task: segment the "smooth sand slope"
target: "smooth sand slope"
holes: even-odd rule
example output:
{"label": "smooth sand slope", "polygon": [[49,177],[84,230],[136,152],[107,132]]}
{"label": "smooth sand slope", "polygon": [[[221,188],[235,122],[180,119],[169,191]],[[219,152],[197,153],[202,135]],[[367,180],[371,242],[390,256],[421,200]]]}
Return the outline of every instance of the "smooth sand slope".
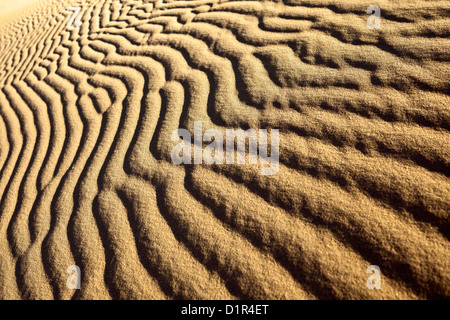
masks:
{"label": "smooth sand slope", "polygon": [[[373,1],[350,0],[300,1],[189,1],[45,0],[27,1],[1,0],[0,35],[0,299],[433,299],[450,297],[450,1],[377,1],[381,9],[381,29],[368,29],[366,9]],[[193,133],[194,121],[202,121],[203,130],[214,128],[222,132],[229,128],[280,129],[280,169],[275,175],[261,175],[261,165],[175,165],[171,159],[173,130],[184,127]],[[368,266],[377,264],[381,271],[381,289],[367,289]],[[74,265],[81,269],[81,290],[68,289],[68,267]]]}

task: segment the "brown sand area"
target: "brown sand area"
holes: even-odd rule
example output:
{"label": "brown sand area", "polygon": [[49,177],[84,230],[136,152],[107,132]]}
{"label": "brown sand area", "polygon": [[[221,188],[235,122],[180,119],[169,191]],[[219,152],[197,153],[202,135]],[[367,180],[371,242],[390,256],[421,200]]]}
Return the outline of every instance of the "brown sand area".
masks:
{"label": "brown sand area", "polygon": [[[450,298],[450,1],[377,1],[381,11],[381,29],[368,29],[366,9],[373,1],[353,0],[232,1],[112,0],[1,0],[0,9],[0,299],[446,299]],[[174,130],[184,128],[193,133],[194,121],[202,121],[203,130],[216,129],[224,133],[230,128],[279,129],[279,171],[274,175],[261,175],[262,164],[173,164],[170,153],[178,142],[170,140]],[[380,266],[381,289],[369,289],[366,285],[369,265]],[[81,290],[68,288],[68,266],[80,266]],[[69,6],[79,7],[79,24],[68,24],[74,15]]]}

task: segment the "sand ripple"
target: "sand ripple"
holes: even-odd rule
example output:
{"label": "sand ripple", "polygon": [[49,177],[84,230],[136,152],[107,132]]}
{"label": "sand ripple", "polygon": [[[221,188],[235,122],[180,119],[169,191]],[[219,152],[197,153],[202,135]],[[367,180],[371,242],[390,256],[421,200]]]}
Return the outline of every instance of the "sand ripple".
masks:
{"label": "sand ripple", "polygon": [[[318,1],[195,1],[39,0],[13,17],[2,17],[0,36],[0,299],[358,299],[450,298],[450,96],[450,3],[446,1],[378,1],[383,13],[380,31],[366,27],[368,1],[340,0]],[[171,133],[179,127],[193,131],[193,121],[202,121],[204,129],[251,128],[280,128],[280,168],[277,174],[264,177],[256,165],[174,165],[171,160]],[[382,289],[370,291],[366,286],[368,265],[379,265],[382,275]],[[66,269],[72,264],[81,267],[82,290],[68,290]],[[80,8],[79,24],[71,18],[70,5]]]}

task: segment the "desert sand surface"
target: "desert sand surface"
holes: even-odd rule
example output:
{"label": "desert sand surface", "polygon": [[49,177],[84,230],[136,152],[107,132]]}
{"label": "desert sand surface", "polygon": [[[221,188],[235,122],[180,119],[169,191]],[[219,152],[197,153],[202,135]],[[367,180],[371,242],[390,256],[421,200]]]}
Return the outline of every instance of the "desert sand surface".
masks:
{"label": "desert sand surface", "polygon": [[[380,28],[369,28],[369,1],[355,0],[229,1],[19,0],[0,0],[0,299],[450,299],[450,1],[380,1]],[[172,132],[182,127],[193,134],[195,121],[202,121],[202,130],[253,129],[279,130],[279,166],[276,174],[261,175],[263,163],[249,164],[174,164],[170,154],[179,141],[172,141]],[[380,267],[380,287],[368,288],[368,266]],[[80,289],[70,287],[72,275],[80,275]]]}

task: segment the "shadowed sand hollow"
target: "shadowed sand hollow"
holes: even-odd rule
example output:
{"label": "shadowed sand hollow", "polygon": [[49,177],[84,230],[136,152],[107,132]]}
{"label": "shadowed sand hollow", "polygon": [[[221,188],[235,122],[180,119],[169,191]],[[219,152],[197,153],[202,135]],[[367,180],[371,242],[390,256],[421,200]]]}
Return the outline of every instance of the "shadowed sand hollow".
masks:
{"label": "shadowed sand hollow", "polygon": [[[450,1],[377,1],[381,11],[381,28],[368,28],[367,0],[228,1],[6,0],[0,6],[0,233],[0,299],[437,299],[450,297],[450,62]],[[194,121],[202,121],[202,130],[215,129],[224,133],[230,128],[279,130],[279,170],[273,175],[261,175],[261,164],[174,164],[170,156],[173,149],[172,133],[180,127],[194,133]],[[367,268],[375,264],[381,271],[381,289],[369,289]],[[81,289],[71,289],[68,280],[74,264],[81,272]]]}

